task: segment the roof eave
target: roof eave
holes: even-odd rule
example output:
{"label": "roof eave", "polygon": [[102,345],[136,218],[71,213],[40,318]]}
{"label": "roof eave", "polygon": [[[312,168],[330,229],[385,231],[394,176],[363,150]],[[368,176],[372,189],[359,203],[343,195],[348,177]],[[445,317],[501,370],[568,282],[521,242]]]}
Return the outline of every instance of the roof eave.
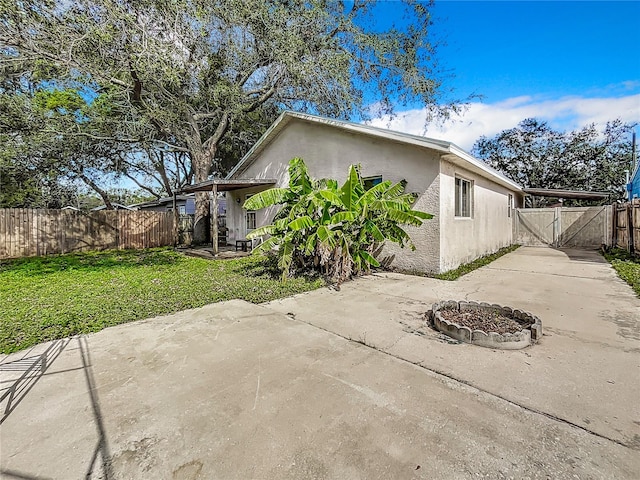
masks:
{"label": "roof eave", "polygon": [[[520,185],[503,175],[493,169],[480,160],[474,157],[459,147],[454,144],[450,144],[449,150],[449,154],[462,160],[468,165],[459,165],[465,168],[470,169],[476,173],[497,183],[507,188],[514,190],[518,192],[522,192],[522,188]],[[451,156],[446,159],[451,160]]]}

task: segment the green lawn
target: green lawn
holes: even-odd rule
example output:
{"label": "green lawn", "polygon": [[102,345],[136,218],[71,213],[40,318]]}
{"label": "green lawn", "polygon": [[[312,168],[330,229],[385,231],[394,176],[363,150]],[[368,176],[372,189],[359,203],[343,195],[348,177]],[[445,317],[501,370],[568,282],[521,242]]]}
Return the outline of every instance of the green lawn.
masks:
{"label": "green lawn", "polygon": [[77,334],[95,332],[110,326],[230,299],[241,299],[256,303],[267,301],[320,287],[324,282],[316,278],[295,278],[282,283],[265,258],[249,256],[241,259],[213,261],[189,257],[169,249],[153,249],[142,251],[109,251],[0,261],[0,353],[10,353],[41,342]]}
{"label": "green lawn", "polygon": [[627,251],[620,249],[613,249],[612,251],[604,253],[605,258],[610,262],[620,277],[630,285],[638,296],[640,296],[640,259],[637,257],[633,258]]}

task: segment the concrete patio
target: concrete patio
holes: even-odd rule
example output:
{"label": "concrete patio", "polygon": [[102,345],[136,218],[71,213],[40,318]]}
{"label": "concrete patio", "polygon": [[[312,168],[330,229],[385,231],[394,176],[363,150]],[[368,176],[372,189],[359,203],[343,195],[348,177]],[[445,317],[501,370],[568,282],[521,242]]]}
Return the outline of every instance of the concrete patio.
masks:
{"label": "concrete patio", "polygon": [[[639,478],[640,468],[640,302],[596,252],[522,248],[453,283],[384,272],[343,285],[339,291],[323,289],[263,305],[232,301],[112,328],[85,337],[55,342],[0,358],[1,394],[0,474],[8,478],[172,478],[177,479],[246,478]],[[424,326],[422,315],[434,300],[473,299],[521,308],[542,317],[545,336],[539,345],[520,351],[496,351],[454,342]]]}

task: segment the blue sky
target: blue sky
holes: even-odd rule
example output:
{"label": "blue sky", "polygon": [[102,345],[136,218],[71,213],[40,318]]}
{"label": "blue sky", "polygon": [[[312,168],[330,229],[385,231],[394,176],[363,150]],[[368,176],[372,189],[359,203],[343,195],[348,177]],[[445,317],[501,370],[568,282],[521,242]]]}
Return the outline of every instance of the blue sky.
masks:
{"label": "blue sky", "polygon": [[[529,116],[544,119],[558,129],[574,129],[593,122],[600,124],[619,117],[628,122],[640,122],[640,2],[554,1],[469,1],[437,0],[432,12],[434,18],[433,35],[447,43],[439,48],[439,61],[456,75],[446,83],[455,89],[455,95],[463,98],[475,93],[483,96],[482,100],[473,100],[464,116],[442,126],[424,127],[424,113],[418,109],[401,112],[395,119],[377,119],[373,124],[414,133],[448,139],[469,150],[479,135],[491,136]],[[379,18],[386,20],[394,16],[395,2],[388,1],[378,7]]]}

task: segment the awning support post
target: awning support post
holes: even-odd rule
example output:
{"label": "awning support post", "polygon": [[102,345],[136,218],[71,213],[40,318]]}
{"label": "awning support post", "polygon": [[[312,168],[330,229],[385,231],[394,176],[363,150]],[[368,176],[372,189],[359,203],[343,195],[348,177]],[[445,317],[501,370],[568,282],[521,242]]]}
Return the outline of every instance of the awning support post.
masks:
{"label": "awning support post", "polygon": [[211,223],[211,227],[212,247],[213,255],[218,255],[219,251],[218,240],[218,192],[217,185],[214,181],[212,188],[212,202]]}

